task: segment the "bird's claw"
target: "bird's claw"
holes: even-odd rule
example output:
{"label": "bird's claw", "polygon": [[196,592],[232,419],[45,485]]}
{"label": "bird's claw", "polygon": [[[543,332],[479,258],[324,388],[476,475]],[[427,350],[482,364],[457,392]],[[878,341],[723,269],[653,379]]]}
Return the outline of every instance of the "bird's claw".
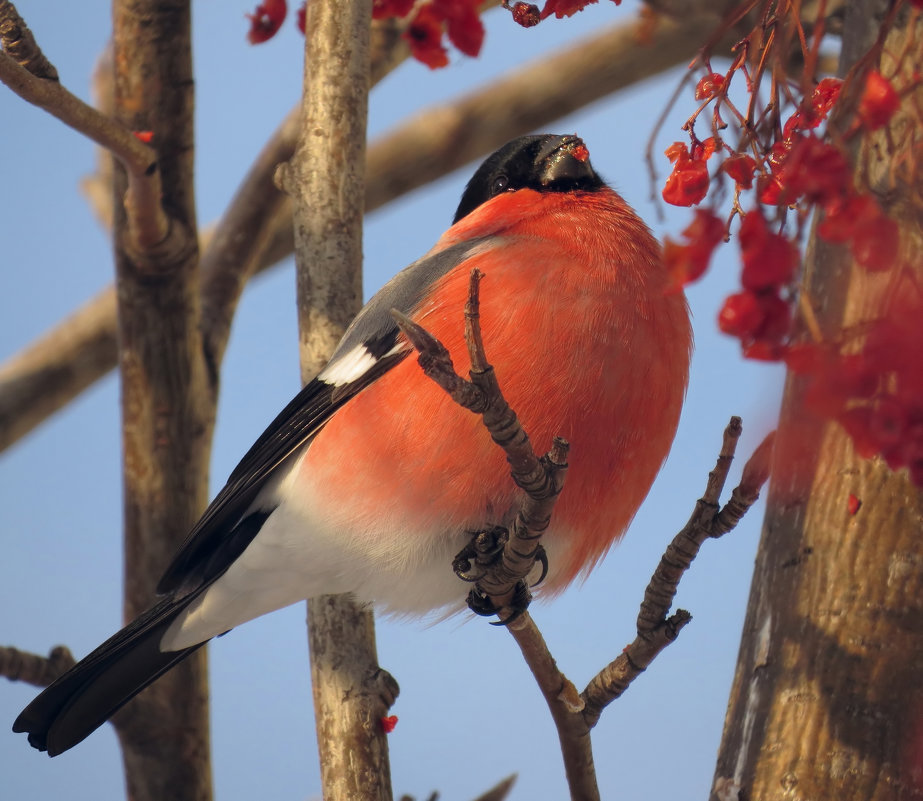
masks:
{"label": "bird's claw", "polygon": [[[505,618],[491,623],[491,625],[506,626],[519,618],[528,608],[532,597],[527,584],[523,581],[519,581],[516,585],[511,600],[502,607],[510,612]],[[480,616],[493,616],[501,611],[486,594],[477,588],[473,588],[468,594],[467,601],[468,607],[476,614]]]}
{"label": "bird's claw", "polygon": [[529,586],[536,587],[542,583],[547,576],[549,568],[549,564],[546,549],[540,544],[538,544],[534,555],[534,560],[541,565],[541,575]]}
{"label": "bird's claw", "polygon": [[454,557],[452,565],[456,575],[464,581],[471,583],[477,582],[486,575],[488,567],[495,562],[502,550],[508,538],[508,532],[506,528],[498,526],[491,529],[474,532],[468,544]]}

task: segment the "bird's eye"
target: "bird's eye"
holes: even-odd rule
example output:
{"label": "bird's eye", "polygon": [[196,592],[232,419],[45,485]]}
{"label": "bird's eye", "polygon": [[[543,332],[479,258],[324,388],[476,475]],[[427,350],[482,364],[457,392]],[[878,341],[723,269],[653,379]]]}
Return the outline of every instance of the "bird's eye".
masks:
{"label": "bird's eye", "polygon": [[507,190],[510,184],[509,178],[505,175],[500,175],[493,179],[491,187],[491,194],[496,195]]}

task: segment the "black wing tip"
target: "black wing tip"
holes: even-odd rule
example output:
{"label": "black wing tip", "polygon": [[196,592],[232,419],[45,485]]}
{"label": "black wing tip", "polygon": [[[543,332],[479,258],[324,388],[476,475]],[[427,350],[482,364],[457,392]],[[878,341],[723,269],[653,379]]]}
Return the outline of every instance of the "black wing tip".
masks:
{"label": "black wing tip", "polygon": [[72,735],[62,742],[61,732],[56,732],[56,726],[59,722],[67,704],[58,704],[51,709],[46,702],[46,697],[43,691],[18,715],[11,728],[14,733],[26,733],[29,745],[39,751],[47,753],[49,757],[54,757],[68,750],[86,738],[95,728],[87,730],[75,739]]}
{"label": "black wing tip", "polygon": [[13,733],[26,733],[28,737],[28,743],[34,748],[42,752],[48,752],[50,756],[55,756],[60,751],[50,752],[48,746],[48,733],[50,726],[49,722],[32,719],[29,706],[15,719],[12,728]]}

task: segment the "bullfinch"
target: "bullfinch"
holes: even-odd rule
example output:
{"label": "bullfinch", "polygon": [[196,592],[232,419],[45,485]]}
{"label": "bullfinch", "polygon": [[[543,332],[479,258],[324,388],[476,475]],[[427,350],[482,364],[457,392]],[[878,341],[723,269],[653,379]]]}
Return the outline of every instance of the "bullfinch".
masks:
{"label": "bullfinch", "polygon": [[44,690],[16,719],[13,730],[28,733],[30,744],[55,756],[79,743],[139,691],[207,641],[248,620],[314,595],[351,592],[387,612],[410,615],[460,610],[470,587],[453,574],[452,561],[474,532],[509,523],[519,500],[503,452],[492,442],[479,417],[463,409],[423,374],[390,312],[396,308],[440,338],[459,365],[467,362],[462,316],[472,268],[483,272],[480,315],[486,350],[505,395],[538,450],[547,449],[555,435],[571,442],[569,477],[543,542],[549,565],[543,591],[553,594],[593,567],[626,529],[668,453],[677,425],[688,376],[692,332],[685,298],[671,286],[658,243],[638,216],[593,170],[585,144],[576,136],[542,135],[516,138],[487,158],[466,186],[452,224],[428,253],[399,273],[372,298],[349,327],[326,367],[288,404],[251,447],[191,532],[158,584],[159,601]]}

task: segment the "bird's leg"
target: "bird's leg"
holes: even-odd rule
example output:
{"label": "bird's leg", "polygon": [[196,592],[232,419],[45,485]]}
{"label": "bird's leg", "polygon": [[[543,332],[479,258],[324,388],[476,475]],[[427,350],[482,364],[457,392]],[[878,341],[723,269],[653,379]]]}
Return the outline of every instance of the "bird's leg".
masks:
{"label": "bird's leg", "polygon": [[[490,624],[504,626],[508,625],[521,616],[528,608],[532,599],[528,584],[524,580],[520,580],[514,585],[512,597],[502,608],[510,612],[506,617]],[[476,614],[480,616],[491,616],[500,613],[501,608],[494,604],[490,597],[476,586],[469,593],[466,599],[467,606]]]}
{"label": "bird's leg", "polygon": [[[453,570],[459,578],[470,583],[479,582],[502,557],[503,549],[509,538],[509,531],[504,527],[496,526],[490,529],[472,532],[470,541],[456,556],[453,561]],[[525,580],[520,580],[514,588],[512,598],[503,606],[511,613],[498,624],[507,625],[521,615],[528,607],[532,596],[528,585]],[[487,594],[479,587],[475,587],[468,593],[467,604],[472,611],[481,616],[492,616],[500,611]],[[532,586],[539,584],[547,576],[548,566],[547,554],[540,544],[535,549],[532,558],[541,565],[541,574]]]}
{"label": "bird's leg", "polygon": [[509,536],[508,529],[501,526],[496,526],[490,529],[472,532],[469,542],[453,559],[453,569],[457,576],[464,581],[471,583],[478,581],[486,575],[488,567],[494,564],[499,557]]}

